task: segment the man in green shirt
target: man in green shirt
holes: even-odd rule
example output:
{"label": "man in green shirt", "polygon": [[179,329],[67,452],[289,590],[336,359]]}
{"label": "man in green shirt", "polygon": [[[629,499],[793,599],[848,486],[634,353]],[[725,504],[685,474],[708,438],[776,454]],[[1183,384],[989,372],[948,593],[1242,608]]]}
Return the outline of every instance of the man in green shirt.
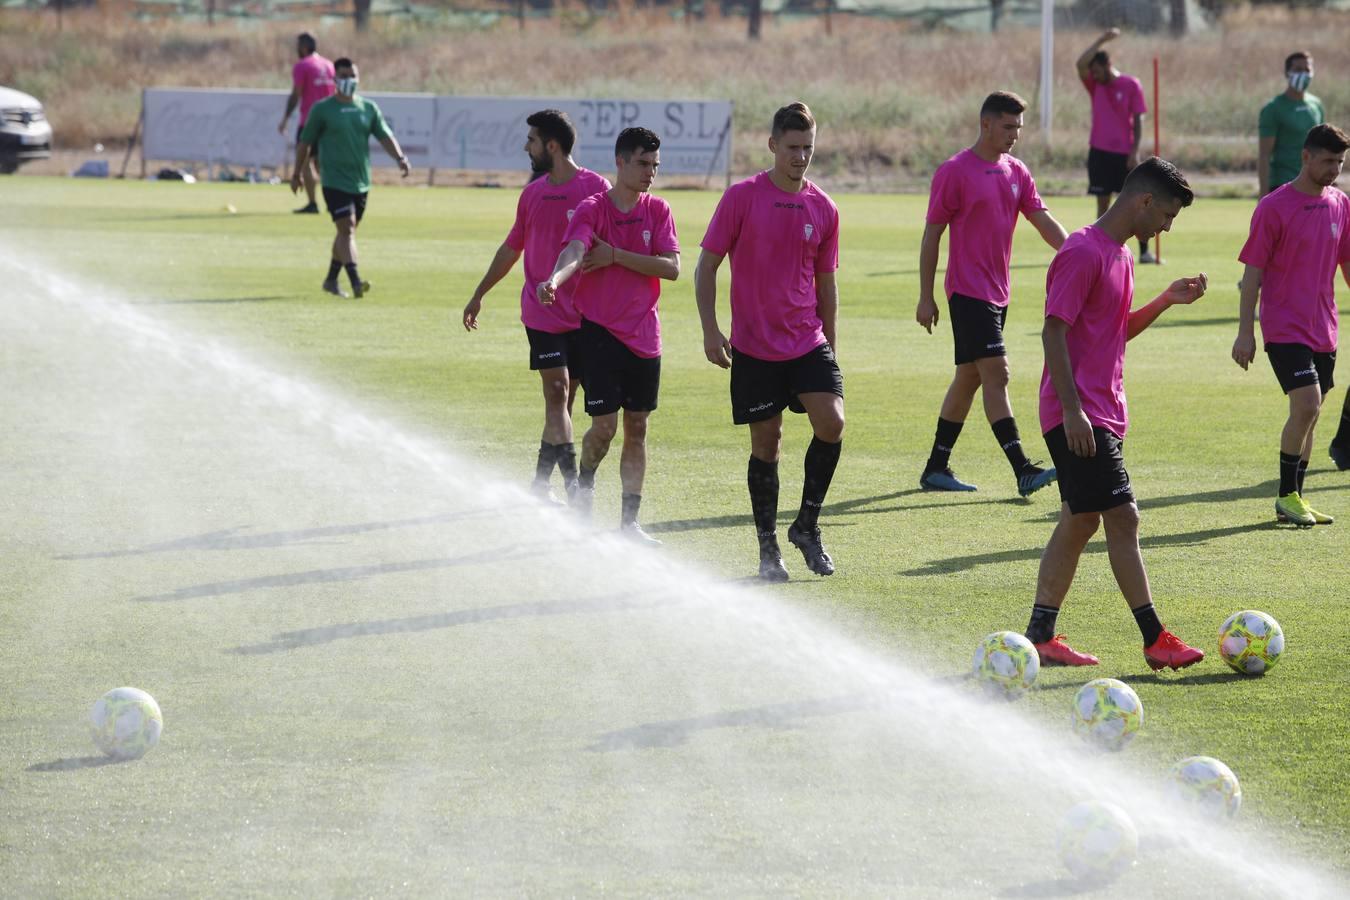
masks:
{"label": "man in green shirt", "polygon": [[355,232],[363,216],[371,183],[369,140],[373,136],[397,163],[404,178],[410,174],[410,166],[397,141],[389,130],[377,105],[355,94],[359,79],[357,67],[349,58],[334,61],[336,94],[315,104],[299,137],[294,172],[291,183],[293,193],[298,191],[313,147],[317,146],[323,161],[321,180],[324,198],[337,232],[333,245],[330,268],[322,289],[338,296],[346,297],[338,282],[339,273],[345,266],[355,297],[360,298],[371,286],[358,275]]}
{"label": "man in green shirt", "polygon": [[1309,129],[1326,121],[1321,100],[1306,91],[1313,75],[1313,58],[1307,51],[1296,51],[1288,56],[1285,62],[1286,90],[1274,98],[1261,109],[1259,120],[1259,153],[1258,174],[1261,196],[1295,179],[1302,168],[1302,151]]}

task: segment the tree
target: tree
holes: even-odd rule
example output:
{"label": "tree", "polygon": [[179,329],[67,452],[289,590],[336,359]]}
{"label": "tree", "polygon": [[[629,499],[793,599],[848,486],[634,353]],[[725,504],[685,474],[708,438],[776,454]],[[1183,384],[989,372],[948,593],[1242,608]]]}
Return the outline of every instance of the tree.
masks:
{"label": "tree", "polygon": [[354,18],[355,26],[358,31],[364,31],[368,28],[370,16],[371,0],[354,0]]}

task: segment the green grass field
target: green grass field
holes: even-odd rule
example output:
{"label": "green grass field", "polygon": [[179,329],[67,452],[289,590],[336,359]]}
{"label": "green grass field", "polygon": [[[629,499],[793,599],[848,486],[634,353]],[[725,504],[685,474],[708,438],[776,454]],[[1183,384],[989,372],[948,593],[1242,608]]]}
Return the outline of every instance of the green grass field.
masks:
{"label": "green grass field", "polygon": [[[712,847],[690,837],[682,857],[646,832],[623,852],[650,880],[605,880],[617,865],[602,821],[639,815],[641,790],[689,778],[693,808],[716,810],[717,756],[643,750],[646,770],[594,754],[585,772],[628,786],[624,798],[578,788],[563,738],[619,733],[601,712],[631,704],[634,722],[673,720],[658,684],[627,681],[624,672],[679,667],[603,617],[536,615],[513,634],[435,630],[446,603],[489,593],[523,558],[557,560],[567,549],[491,527],[483,542],[523,540],[519,553],[464,569],[448,562],[477,550],[416,530],[442,513],[395,462],[382,472],[302,445],[306,421],[259,412],[261,436],[220,443],[221,423],[175,394],[158,407],[154,371],[68,322],[69,334],[10,320],[0,410],[0,546],[9,565],[1,590],[0,792],[9,822],[0,832],[0,867],[17,896],[457,893],[727,893],[896,894],[875,884],[888,839],[865,845],[868,866],[849,856],[861,824],[804,844],[773,842],[772,816],[746,818]],[[1207,271],[1212,291],[1194,307],[1174,309],[1131,345],[1125,374],[1133,421],[1125,455],[1143,514],[1143,550],[1164,622],[1212,655],[1187,673],[1149,674],[1098,538],[1085,556],[1059,628],[1104,661],[1091,675],[1125,678],[1142,697],[1149,719],[1127,755],[1135,771],[1158,774],[1179,757],[1205,753],[1227,761],[1244,783],[1240,832],[1274,840],[1350,874],[1350,678],[1344,660],[1350,482],[1324,455],[1343,394],[1333,393],[1309,476],[1309,495],[1343,524],[1299,532],[1271,521],[1284,401],[1264,361],[1244,374],[1229,359],[1249,201],[1199,201],[1164,239],[1165,266],[1137,269],[1137,296],[1146,301],[1177,275]],[[399,422],[477,467],[525,483],[532,472],[542,416],[518,318],[519,269],[487,298],[477,334],[462,331],[459,313],[510,223],[516,192],[376,188],[361,235],[362,272],[376,287],[364,301],[340,301],[318,291],[332,234],[325,218],[292,216],[286,191],[262,186],[109,183],[23,178],[3,182],[0,255],[118,293],[152,319],[219,341]],[[979,636],[1025,625],[1039,557],[1059,507],[1052,490],[1020,501],[1002,455],[978,412],[969,420],[952,465],[982,490],[965,498],[920,493],[916,484],[952,365],[949,328],[929,337],[913,320],[924,197],[844,195],[839,358],[846,377],[848,423],[843,457],[821,523],[840,572],[828,581],[808,577],[794,552],[791,583],[762,593],[821,620],[874,652],[942,677],[960,675]],[[753,574],[754,541],[744,483],[747,433],[730,425],[725,374],[704,361],[692,292],[693,262],[716,194],[670,193],[686,252],[684,276],[661,298],[665,343],[661,405],[651,423],[644,519],[669,556],[728,580]],[[1017,235],[1008,333],[1014,407],[1034,456],[1043,286],[1049,251],[1025,225]],[[92,767],[80,717],[101,692],[124,682],[151,689],[167,712],[164,743],[140,764]],[[1214,651],[1217,627],[1230,612],[1251,607],[1276,615],[1290,640],[1285,660],[1263,679],[1232,676]],[[1084,673],[1049,669],[1021,709],[1054,730]],[[732,746],[786,771],[827,751],[797,745],[796,724]],[[725,696],[767,704],[779,661],[748,652]],[[795,510],[808,425],[798,418],[786,424],[782,522]],[[556,563],[582,585],[536,580],[537,601],[564,600],[582,587],[628,603],[621,584]],[[789,873],[839,862],[857,881],[757,880],[738,874],[748,860]],[[596,519],[618,521],[617,458],[599,476]],[[557,808],[595,814],[525,843],[518,822],[551,826]],[[1088,199],[1047,198],[1070,230],[1089,221]],[[874,784],[841,785],[841,804],[870,811]],[[858,725],[851,753],[881,772]],[[664,835],[697,832],[668,808]],[[951,884],[915,882],[914,894],[955,891]],[[488,723],[520,738],[494,748]],[[302,578],[340,563],[361,573]],[[554,879],[538,876],[543,860],[563,859]],[[444,849],[469,843],[481,849],[463,859]],[[709,658],[739,652],[711,638]],[[144,398],[126,396],[123,384],[150,385]],[[970,896],[998,893],[977,880]]]}

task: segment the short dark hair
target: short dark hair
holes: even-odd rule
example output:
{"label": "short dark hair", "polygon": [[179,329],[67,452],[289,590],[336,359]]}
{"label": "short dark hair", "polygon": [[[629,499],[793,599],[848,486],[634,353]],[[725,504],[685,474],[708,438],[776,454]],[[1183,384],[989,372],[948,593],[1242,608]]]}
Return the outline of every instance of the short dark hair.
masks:
{"label": "short dark hair", "polygon": [[1094,54],[1089,61],[1089,66],[1096,64],[1107,66],[1111,66],[1111,58],[1107,50],[1101,49]]}
{"label": "short dark hair", "polygon": [[308,32],[302,32],[297,37],[297,41],[298,45],[306,49],[311,53],[317,51],[317,44],[316,40],[312,34]]}
{"label": "short dark hair", "polygon": [[1303,147],[1304,150],[1322,150],[1338,154],[1346,152],[1350,147],[1350,135],[1341,129],[1331,124],[1320,124],[1311,128],[1307,134]]}
{"label": "short dark hair", "polygon": [[772,121],[771,132],[772,136],[777,137],[788,131],[812,131],[816,126],[816,122],[811,112],[806,104],[800,101],[794,101],[777,110]]}
{"label": "short dark hair", "polygon": [[1311,61],[1312,57],[1311,52],[1300,50],[1292,53],[1286,57],[1284,65],[1284,70],[1287,74],[1291,70],[1294,63],[1301,59]]}
{"label": "short dark hair", "polygon": [[545,109],[536,112],[527,117],[526,124],[536,130],[542,142],[555,141],[564,154],[570,154],[574,146],[577,133],[573,122],[565,112],[555,109]]}
{"label": "short dark hair", "polygon": [[333,61],[334,70],[346,68],[354,68],[355,64],[349,57],[341,57]]}
{"label": "short dark hair", "polygon": [[658,150],[661,142],[659,136],[650,130],[642,127],[629,127],[620,132],[616,141],[615,150],[616,157],[622,158],[626,161],[630,160],[636,152],[650,152]]}
{"label": "short dark hair", "polygon": [[1121,191],[1122,194],[1135,194],[1148,193],[1156,195],[1164,195],[1181,203],[1182,207],[1189,207],[1194,200],[1194,194],[1185,177],[1175,165],[1154,155],[1140,163],[1127,175]]}
{"label": "short dark hair", "polygon": [[984,101],[980,110],[980,117],[995,115],[1020,115],[1025,112],[1027,105],[1026,101],[1017,94],[1004,91],[997,91],[989,95]]}

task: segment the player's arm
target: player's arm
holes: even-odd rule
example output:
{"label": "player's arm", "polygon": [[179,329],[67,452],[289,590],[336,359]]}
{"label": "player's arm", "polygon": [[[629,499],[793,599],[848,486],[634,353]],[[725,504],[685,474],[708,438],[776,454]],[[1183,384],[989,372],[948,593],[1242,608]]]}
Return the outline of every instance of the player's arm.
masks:
{"label": "player's arm", "polygon": [[1080,81],[1085,81],[1090,78],[1089,67],[1092,58],[1101,48],[1105,44],[1119,36],[1120,32],[1118,28],[1113,27],[1104,32],[1079,57],[1076,62],[1077,71]]}
{"label": "player's arm", "polygon": [[1136,113],[1133,117],[1133,137],[1132,148],[1127,158],[1127,170],[1132,169],[1138,164],[1139,156],[1139,149],[1142,141],[1143,131],[1143,114]]}
{"label": "player's arm", "polygon": [[822,324],[822,330],[827,341],[836,354],[838,353],[837,336],[838,292],[836,273],[832,271],[828,272],[816,271],[815,276],[815,286],[817,302],[817,314]]}
{"label": "player's arm", "polygon": [[294,84],[291,92],[288,98],[284,115],[278,127],[278,132],[284,134],[290,117],[296,108],[301,98],[300,84]]}
{"label": "player's arm", "polygon": [[1348,287],[1350,287],[1350,259],[1340,265],[1343,277]]}
{"label": "player's arm", "polygon": [[934,297],[934,286],[942,236],[946,228],[946,223],[926,223],[921,243],[919,263],[920,296],[916,311],[916,321],[931,334],[940,317],[939,309]]}
{"label": "player's arm", "polygon": [[1270,179],[1269,168],[1275,145],[1276,140],[1274,136],[1260,136],[1258,147],[1258,171],[1259,197],[1263,197],[1270,191]]}
{"label": "player's arm", "polygon": [[548,279],[537,286],[536,294],[540,302],[545,305],[551,305],[555,300],[557,288],[568,280],[579,270],[586,251],[584,243],[580,240],[572,240],[566,245],[557,258],[553,272]]}
{"label": "player's arm", "polygon": [[1175,281],[1151,302],[1142,308],[1130,312],[1127,322],[1127,340],[1132,340],[1146,329],[1165,311],[1175,305],[1183,305],[1192,303],[1204,295],[1207,289],[1207,275],[1203,272],[1191,277],[1184,277]]}
{"label": "player's arm", "polygon": [[463,323],[466,330],[476,329],[478,316],[481,310],[482,301],[486,294],[507,275],[521,255],[521,251],[517,250],[504,242],[498,249],[486,272],[463,311]]}
{"label": "player's arm", "polygon": [[1046,365],[1051,381],[1064,413],[1063,425],[1069,450],[1081,457],[1095,457],[1096,446],[1091,424],[1082,409],[1081,400],[1074,381],[1066,337],[1070,324],[1054,315],[1046,315],[1044,322],[1042,338]]}
{"label": "player's arm", "polygon": [[677,280],[680,273],[680,255],[677,250],[653,255],[641,254],[617,248],[597,237],[583,258],[582,266],[584,273],[611,265],[617,265],[643,275],[672,281]]}
{"label": "player's arm", "polygon": [[296,155],[295,164],[291,181],[291,187],[293,194],[298,192],[302,183],[302,176],[309,159],[311,151],[311,144],[299,139],[296,146]]}
{"label": "player's arm", "polygon": [[1048,210],[1044,209],[1030,213],[1027,217],[1028,221],[1033,225],[1046,243],[1057,252],[1067,238],[1067,233],[1063,226],[1052,216]]}
{"label": "player's arm", "polygon": [[1264,273],[1263,269],[1247,264],[1245,268],[1241,286],[1238,333],[1232,349],[1232,357],[1237,364],[1246,370],[1255,357],[1256,352],[1255,333],[1255,314]]}
{"label": "player's arm", "polygon": [[398,164],[402,177],[408,177],[411,170],[410,165],[395,136],[391,134],[377,136],[378,141],[393,160]]}
{"label": "player's arm", "polygon": [[720,330],[716,310],[717,284],[717,272],[726,256],[703,249],[700,254],[694,276],[695,297],[703,332],[705,355],[710,362],[723,368],[729,368],[731,364],[731,347],[727,338]]}

